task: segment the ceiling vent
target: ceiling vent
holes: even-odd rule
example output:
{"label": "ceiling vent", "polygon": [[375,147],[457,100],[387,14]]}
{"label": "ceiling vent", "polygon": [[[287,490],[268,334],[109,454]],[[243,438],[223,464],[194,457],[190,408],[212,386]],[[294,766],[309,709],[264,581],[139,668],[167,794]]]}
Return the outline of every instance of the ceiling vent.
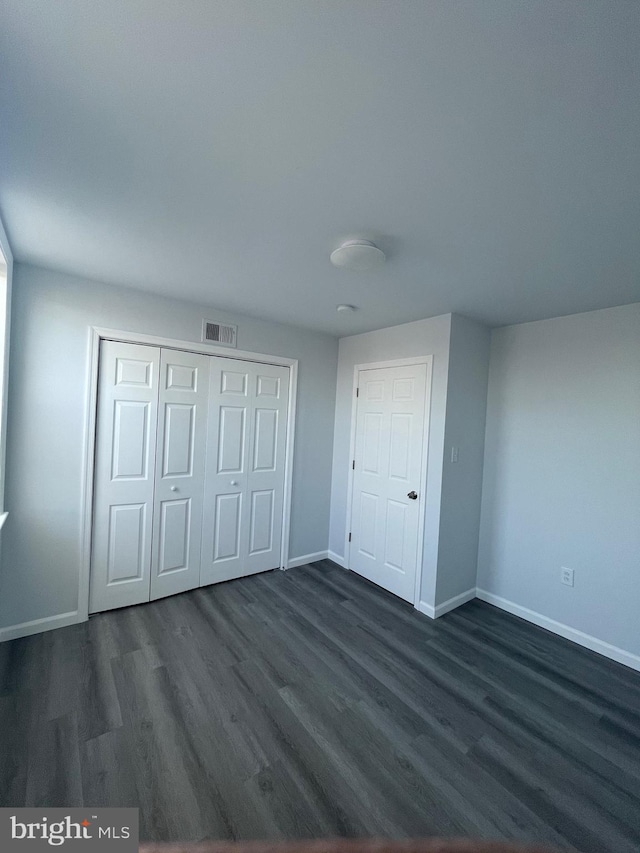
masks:
{"label": "ceiling vent", "polygon": [[203,320],[202,342],[232,347],[237,347],[237,326],[208,320]]}

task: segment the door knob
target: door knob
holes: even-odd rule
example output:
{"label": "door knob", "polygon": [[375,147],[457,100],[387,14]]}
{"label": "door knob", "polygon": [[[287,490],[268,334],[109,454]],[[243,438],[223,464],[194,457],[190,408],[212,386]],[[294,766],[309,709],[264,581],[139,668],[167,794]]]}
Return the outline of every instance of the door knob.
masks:
{"label": "door knob", "polygon": [[407,497],[413,500],[416,500],[418,496],[416,492],[414,491],[412,491],[407,494]]}
{"label": "door knob", "polygon": [[233,480],[231,480],[230,483],[231,486],[233,486],[237,485],[237,481]]}
{"label": "door knob", "polygon": [[170,489],[173,493],[174,492],[178,490],[178,487],[174,485],[170,487]]}

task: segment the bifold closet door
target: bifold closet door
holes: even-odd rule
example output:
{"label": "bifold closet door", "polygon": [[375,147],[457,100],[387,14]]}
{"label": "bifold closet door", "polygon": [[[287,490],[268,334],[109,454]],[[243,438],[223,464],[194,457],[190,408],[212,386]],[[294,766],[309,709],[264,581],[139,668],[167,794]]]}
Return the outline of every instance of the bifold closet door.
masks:
{"label": "bifold closet door", "polygon": [[280,567],[289,379],[289,368],[216,357],[211,357],[207,467],[205,481],[201,569],[201,585],[209,584]]}
{"label": "bifold closet door", "polygon": [[288,368],[141,345],[103,341],[100,348],[90,602],[91,613],[153,600],[204,585],[280,567],[289,376]]}
{"label": "bifold closet door", "polygon": [[152,600],[200,586],[200,560],[209,386],[209,356],[186,352],[161,349],[152,558],[150,596]]}
{"label": "bifold closet door", "polygon": [[142,602],[149,600],[156,444],[157,411],[160,352],[158,348],[103,341],[100,350],[98,389],[97,432],[94,485],[94,512],[90,590],[90,613]]}

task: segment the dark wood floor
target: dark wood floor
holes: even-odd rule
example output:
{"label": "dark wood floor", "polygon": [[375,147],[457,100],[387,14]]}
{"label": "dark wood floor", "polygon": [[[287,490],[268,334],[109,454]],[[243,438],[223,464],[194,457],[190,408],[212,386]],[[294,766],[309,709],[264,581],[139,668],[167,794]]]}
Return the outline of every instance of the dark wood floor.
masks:
{"label": "dark wood floor", "polygon": [[139,806],[143,839],[172,840],[371,836],[463,835],[540,841],[582,851],[638,851],[640,847],[640,676],[632,671],[475,600],[434,623],[391,595],[327,561],[285,572],[274,572],[190,592],[161,601],[92,617],[89,622],[0,645],[0,806]]}

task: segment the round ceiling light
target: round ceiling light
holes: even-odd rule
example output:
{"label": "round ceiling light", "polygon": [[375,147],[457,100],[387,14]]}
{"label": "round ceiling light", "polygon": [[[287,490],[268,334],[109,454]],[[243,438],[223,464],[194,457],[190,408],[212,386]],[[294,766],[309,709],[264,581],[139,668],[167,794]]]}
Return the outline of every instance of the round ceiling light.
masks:
{"label": "round ceiling light", "polygon": [[367,271],[383,265],[385,258],[384,252],[371,242],[366,240],[351,240],[344,243],[331,253],[330,260],[337,267],[358,271]]}

